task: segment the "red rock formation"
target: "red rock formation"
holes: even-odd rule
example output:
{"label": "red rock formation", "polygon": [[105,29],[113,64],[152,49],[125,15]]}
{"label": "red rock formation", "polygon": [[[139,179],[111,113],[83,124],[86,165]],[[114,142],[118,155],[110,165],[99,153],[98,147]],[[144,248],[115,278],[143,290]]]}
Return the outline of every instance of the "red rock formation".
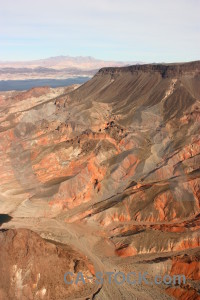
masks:
{"label": "red rock formation", "polygon": [[198,252],[196,255],[190,256],[187,255],[179,257],[174,257],[172,261],[172,265],[171,272],[172,275],[177,274],[184,274],[186,277],[187,278],[194,280],[200,280],[200,256]]}
{"label": "red rock formation", "polygon": [[[173,256],[182,251],[189,253],[200,246],[199,232],[200,226],[200,143],[199,136],[200,62],[182,64],[132,66],[124,68],[103,68],[89,81],[79,88],[55,89],[41,88],[22,93],[5,94],[5,101],[0,103],[1,108],[0,125],[0,165],[1,169],[0,200],[1,213],[10,214],[22,223],[24,218],[43,219],[50,223],[51,218],[63,223],[64,228],[72,225],[87,228],[83,234],[87,236],[87,229],[98,228],[93,236],[106,237],[112,244],[107,252],[120,257],[133,257],[133,261],[140,255],[149,256]],[[195,274],[196,268],[192,263],[191,272]],[[183,262],[174,267],[182,269]]]}
{"label": "red rock formation", "polygon": [[172,296],[176,299],[181,300],[200,300],[200,296],[195,290],[191,288],[192,289],[188,289],[188,287],[185,289],[181,288],[177,288],[174,287],[170,288],[169,288],[166,290],[167,294],[171,295]]}

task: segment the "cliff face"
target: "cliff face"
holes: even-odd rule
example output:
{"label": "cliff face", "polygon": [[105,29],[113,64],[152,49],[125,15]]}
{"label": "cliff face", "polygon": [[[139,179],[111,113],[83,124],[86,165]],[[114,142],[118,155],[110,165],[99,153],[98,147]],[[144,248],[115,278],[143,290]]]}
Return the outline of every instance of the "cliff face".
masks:
{"label": "cliff face", "polygon": [[96,76],[108,74],[115,74],[131,72],[131,73],[140,72],[148,72],[155,73],[155,72],[159,73],[162,77],[166,77],[181,76],[188,74],[200,74],[200,61],[194,61],[194,62],[174,64],[151,64],[135,65],[124,67],[119,67],[115,68],[111,67],[105,68],[100,69]]}
{"label": "cliff face", "polygon": [[[200,142],[199,138],[200,120],[200,62],[165,65],[139,65],[122,68],[103,68],[90,81],[78,88],[34,90],[19,94],[14,93],[2,95],[0,123],[0,164],[1,168],[0,203],[1,212],[13,216],[9,224],[17,226],[27,217],[38,221],[55,219],[66,227],[79,225],[85,228],[81,236],[85,236],[86,242],[88,233],[92,232],[101,240],[112,241],[112,246],[107,246],[105,257],[111,255],[126,261],[127,257],[135,259],[136,255],[172,256],[185,250],[188,254],[200,245],[199,231],[200,225],[200,181],[199,177],[200,157]],[[98,256],[99,242],[94,248]],[[35,225],[35,230],[43,230]]]}

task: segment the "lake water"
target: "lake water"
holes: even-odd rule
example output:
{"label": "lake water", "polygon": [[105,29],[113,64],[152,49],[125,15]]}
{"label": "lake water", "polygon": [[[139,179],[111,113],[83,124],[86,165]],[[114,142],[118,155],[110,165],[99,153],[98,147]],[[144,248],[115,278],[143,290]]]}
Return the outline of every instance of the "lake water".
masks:
{"label": "lake water", "polygon": [[60,87],[69,86],[75,84],[80,84],[84,83],[90,79],[90,77],[74,77],[76,78],[60,79],[40,79],[20,80],[14,80],[0,81],[0,91],[6,91],[17,90],[17,91],[26,90],[35,87],[45,86],[49,86],[53,88]]}
{"label": "lake water", "polygon": [[0,214],[0,226],[4,223],[10,222],[9,221],[13,218],[7,214]]}

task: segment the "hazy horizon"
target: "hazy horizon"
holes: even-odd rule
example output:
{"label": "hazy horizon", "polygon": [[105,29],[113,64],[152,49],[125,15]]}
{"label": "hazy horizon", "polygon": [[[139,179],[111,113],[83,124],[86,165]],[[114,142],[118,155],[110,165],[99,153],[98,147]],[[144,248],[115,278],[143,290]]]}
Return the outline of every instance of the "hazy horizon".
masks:
{"label": "hazy horizon", "polygon": [[165,61],[161,61],[157,62],[153,61],[146,62],[142,61],[135,61],[137,62],[131,61],[126,61],[114,60],[104,59],[97,57],[87,55],[85,56],[77,55],[79,56],[74,56],[66,54],[67,55],[61,54],[59,55],[58,55],[47,57],[25,59],[7,60],[1,60],[0,58],[0,63],[13,63],[27,62],[43,60],[59,58],[63,57],[68,58],[66,57],[73,58],[90,58],[95,60],[106,61],[120,62],[129,64],[133,63],[146,64],[154,64],[176,63],[185,63],[195,61],[199,61],[200,59],[191,60],[179,61],[169,61],[171,62]]}
{"label": "hazy horizon", "polygon": [[[106,59],[105,60],[98,57],[90,56],[89,55],[83,56],[80,55],[74,56],[66,54],[59,54],[61,55],[50,56],[37,58],[20,60],[21,59],[11,60],[1,60],[0,58],[0,62],[25,62],[34,61],[50,59],[60,58],[64,57],[62,58],[81,58],[85,59],[88,58],[96,60],[111,61],[113,60]],[[126,61],[128,62],[126,63],[130,63],[130,61]],[[122,62],[122,61],[119,61],[118,59],[118,62]],[[125,61],[123,61],[125,63],[127,62]],[[114,60],[115,61],[117,62],[117,60]]]}

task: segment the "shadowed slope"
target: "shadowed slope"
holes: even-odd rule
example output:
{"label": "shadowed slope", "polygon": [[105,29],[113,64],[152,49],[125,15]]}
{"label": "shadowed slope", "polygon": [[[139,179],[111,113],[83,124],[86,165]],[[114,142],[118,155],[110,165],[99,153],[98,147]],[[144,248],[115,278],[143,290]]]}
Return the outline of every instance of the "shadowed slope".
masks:
{"label": "shadowed slope", "polygon": [[[91,247],[93,258],[111,256],[108,264],[116,265],[112,258],[123,257],[122,261],[129,259],[132,264],[138,255],[167,256],[172,257],[183,250],[189,253],[200,246],[199,230],[200,226],[200,182],[199,178],[200,156],[200,143],[199,139],[200,125],[200,61],[184,64],[131,66],[124,68],[103,68],[89,81],[79,88],[46,90],[41,94],[28,92],[28,100],[18,95],[6,97],[2,100],[0,122],[0,161],[1,171],[0,202],[1,212],[9,214],[14,218],[9,224],[15,224],[23,218],[36,218],[40,221],[54,219],[68,228],[78,228],[85,225],[86,230],[80,234],[84,242],[81,246],[86,245],[88,231],[99,237],[100,241]],[[109,287],[104,287],[95,299],[105,299],[104,294],[109,295]],[[108,250],[102,248],[104,237],[108,242]],[[123,268],[127,268],[126,263]]]}

